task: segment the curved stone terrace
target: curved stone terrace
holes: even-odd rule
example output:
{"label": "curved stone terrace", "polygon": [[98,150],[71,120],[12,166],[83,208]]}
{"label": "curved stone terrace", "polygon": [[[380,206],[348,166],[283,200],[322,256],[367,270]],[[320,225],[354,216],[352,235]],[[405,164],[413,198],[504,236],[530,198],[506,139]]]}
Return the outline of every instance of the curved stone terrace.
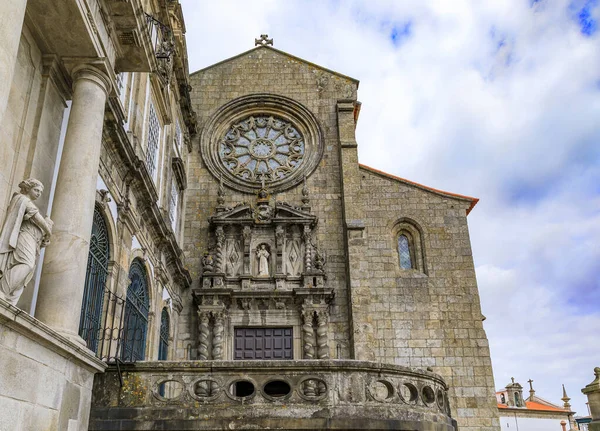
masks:
{"label": "curved stone terrace", "polygon": [[89,430],[202,430],[257,429],[312,430],[323,429],[350,430],[366,429],[375,430],[456,431],[456,423],[449,415],[447,386],[440,376],[431,372],[393,365],[351,360],[277,360],[273,361],[174,361],[141,362],[120,366],[120,375],[116,367],[109,367],[106,373],[97,375],[94,386],[90,426]]}

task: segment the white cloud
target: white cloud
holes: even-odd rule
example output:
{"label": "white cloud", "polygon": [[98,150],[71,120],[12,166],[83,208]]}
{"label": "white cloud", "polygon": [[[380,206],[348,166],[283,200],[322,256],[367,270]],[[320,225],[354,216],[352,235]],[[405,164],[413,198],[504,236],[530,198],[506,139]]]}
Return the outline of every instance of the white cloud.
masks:
{"label": "white cloud", "polygon": [[[538,395],[559,402],[561,383],[565,383],[577,411],[585,414],[584,398],[579,390],[592,379],[592,370],[600,356],[600,347],[594,337],[600,329],[600,187],[600,44],[598,35],[583,37],[566,0],[540,1],[530,8],[530,0],[445,1],[441,0],[330,0],[276,0],[203,2],[183,0],[192,72],[253,47],[254,36],[269,32],[277,48],[361,80],[359,99],[364,103],[357,132],[361,162],[437,188],[481,197],[481,201],[470,216],[470,227],[481,295],[498,389],[514,375],[522,383],[533,378]],[[394,44],[390,35],[394,28],[403,29],[409,23],[409,32]],[[592,13],[598,18],[598,7]]]}

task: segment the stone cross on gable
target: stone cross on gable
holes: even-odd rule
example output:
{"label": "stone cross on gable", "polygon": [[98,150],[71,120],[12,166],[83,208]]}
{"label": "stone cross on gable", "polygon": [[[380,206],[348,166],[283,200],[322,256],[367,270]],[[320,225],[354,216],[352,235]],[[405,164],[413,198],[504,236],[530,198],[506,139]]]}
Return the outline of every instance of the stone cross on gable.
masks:
{"label": "stone cross on gable", "polygon": [[534,380],[530,379],[526,382],[528,382],[530,386],[530,390],[534,390],[533,389],[532,385],[533,381]]}
{"label": "stone cross on gable", "polygon": [[268,45],[273,46],[273,38],[271,38],[269,39],[267,34],[261,34],[260,37],[261,38],[255,39],[255,46],[261,45],[264,46]]}

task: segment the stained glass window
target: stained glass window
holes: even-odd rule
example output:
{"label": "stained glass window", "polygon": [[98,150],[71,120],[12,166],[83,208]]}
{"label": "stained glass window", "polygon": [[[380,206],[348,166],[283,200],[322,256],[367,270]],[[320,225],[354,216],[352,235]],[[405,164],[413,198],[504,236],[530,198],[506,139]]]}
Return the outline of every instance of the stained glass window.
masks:
{"label": "stained glass window", "polygon": [[412,263],[410,245],[409,238],[403,234],[398,237],[398,249],[400,264],[401,269],[409,269],[413,268]]}
{"label": "stained glass window", "polygon": [[219,145],[219,154],[224,167],[236,177],[252,182],[260,184],[263,178],[267,181],[275,181],[287,177],[302,164],[305,153],[305,145],[303,135],[288,121],[274,116],[258,115],[249,117],[234,124],[226,133]]}

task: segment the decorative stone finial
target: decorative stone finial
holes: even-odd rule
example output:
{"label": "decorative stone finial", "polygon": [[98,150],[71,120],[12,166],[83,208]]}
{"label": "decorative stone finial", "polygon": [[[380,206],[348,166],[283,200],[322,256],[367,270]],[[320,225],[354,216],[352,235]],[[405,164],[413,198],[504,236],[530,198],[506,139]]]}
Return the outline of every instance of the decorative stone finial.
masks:
{"label": "decorative stone finial", "polygon": [[255,46],[264,46],[268,45],[273,46],[273,38],[271,38],[269,39],[267,34],[261,34],[260,37],[261,38],[255,39]]}
{"label": "decorative stone finial", "polygon": [[14,193],[10,202],[0,235],[0,297],[15,307],[27,283],[32,279],[38,259],[40,248],[49,244],[52,233],[53,222],[47,217],[43,217],[33,202],[41,196],[44,186],[39,180],[31,178],[23,181],[19,184],[20,192]]}
{"label": "decorative stone finial", "polygon": [[307,178],[305,174],[303,182],[302,195],[302,201],[303,205],[302,206],[302,210],[306,211],[310,211],[311,207],[310,208],[310,203],[309,190],[307,186]]}
{"label": "decorative stone finial", "polygon": [[220,181],[219,185],[217,202],[218,204],[217,208],[217,212],[220,212],[225,210],[225,206],[224,205],[225,201],[224,197],[225,191],[224,193],[224,188],[222,174],[220,177]]}
{"label": "decorative stone finial", "polygon": [[570,410],[571,405],[569,404],[570,399],[567,395],[566,390],[564,384],[562,384],[563,396],[561,399],[564,403],[564,408]]}
{"label": "decorative stone finial", "polygon": [[530,379],[526,382],[528,382],[530,386],[530,391],[529,389],[530,395],[530,400],[533,400],[533,398],[535,394],[535,390],[534,390],[532,385],[533,381],[534,380]]}
{"label": "decorative stone finial", "polygon": [[513,377],[511,377],[511,381],[513,385],[515,382],[515,378]]}

